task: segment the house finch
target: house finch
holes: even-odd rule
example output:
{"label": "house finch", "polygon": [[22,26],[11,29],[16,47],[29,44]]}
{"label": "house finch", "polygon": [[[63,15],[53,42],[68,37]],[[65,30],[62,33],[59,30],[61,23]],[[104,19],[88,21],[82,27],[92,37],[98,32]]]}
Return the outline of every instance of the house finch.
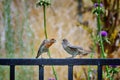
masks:
{"label": "house finch", "polygon": [[65,51],[69,53],[71,56],[72,54],[72,58],[76,56],[77,55],[81,55],[79,54],[84,55],[85,55],[89,53],[91,53],[78,46],[74,46],[69,43],[67,39],[63,39],[62,41],[62,45]]}
{"label": "house finch", "polygon": [[48,52],[49,47],[54,43],[57,41],[55,39],[51,39],[49,40],[45,39],[45,41],[44,39],[40,46],[36,57],[37,59],[42,53],[47,52]]}

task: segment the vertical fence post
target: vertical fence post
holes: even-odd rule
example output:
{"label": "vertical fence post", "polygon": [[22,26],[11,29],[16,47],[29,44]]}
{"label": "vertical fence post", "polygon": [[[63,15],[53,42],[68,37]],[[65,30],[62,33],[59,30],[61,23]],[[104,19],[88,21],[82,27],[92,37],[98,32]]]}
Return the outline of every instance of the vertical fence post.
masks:
{"label": "vertical fence post", "polygon": [[98,80],[102,80],[102,65],[100,64],[98,64]]}
{"label": "vertical fence post", "polygon": [[10,80],[15,80],[15,65],[10,65]]}
{"label": "vertical fence post", "polygon": [[73,65],[68,65],[68,80],[73,80]]}
{"label": "vertical fence post", "polygon": [[44,80],[44,66],[43,65],[39,65],[39,80]]}

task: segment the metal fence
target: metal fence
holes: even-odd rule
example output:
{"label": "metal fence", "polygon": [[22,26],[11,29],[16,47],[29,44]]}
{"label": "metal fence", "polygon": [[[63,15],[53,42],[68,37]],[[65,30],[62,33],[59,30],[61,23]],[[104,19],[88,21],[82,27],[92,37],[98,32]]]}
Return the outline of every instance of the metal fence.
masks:
{"label": "metal fence", "polygon": [[29,65],[34,66],[38,65],[39,67],[39,80],[44,80],[44,66],[48,65],[52,65],[56,66],[57,65],[61,66],[66,65],[68,66],[68,80],[73,80],[73,67],[76,65],[80,65],[78,66],[85,65],[94,65],[98,66],[98,71],[97,69],[98,73],[98,79],[96,80],[102,80],[102,66],[105,65],[120,65],[120,59],[2,59],[4,58],[0,59],[0,65],[5,66],[10,66],[10,80],[15,80],[15,66],[18,65],[25,66]]}

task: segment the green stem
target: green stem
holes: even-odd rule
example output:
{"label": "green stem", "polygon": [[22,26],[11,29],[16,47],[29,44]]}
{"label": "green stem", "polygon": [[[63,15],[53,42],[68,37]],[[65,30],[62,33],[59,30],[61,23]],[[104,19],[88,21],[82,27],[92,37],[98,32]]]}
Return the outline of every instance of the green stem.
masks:
{"label": "green stem", "polygon": [[91,68],[89,64],[88,69],[88,75],[87,80],[91,80],[90,79]]}
{"label": "green stem", "polygon": [[[99,5],[98,8],[98,12],[97,21],[98,33],[100,39],[100,43],[101,55],[102,58],[106,58],[104,50],[103,39],[101,35],[99,35],[99,34],[101,30],[100,17],[100,0],[98,0]],[[110,75],[109,70],[108,72],[109,68],[107,65],[106,68],[107,76],[108,76],[110,80],[113,80]]]}
{"label": "green stem", "polygon": [[52,70],[55,77],[55,80],[58,80],[58,78],[57,74],[53,65],[52,66]]}
{"label": "green stem", "polygon": [[[43,7],[44,17],[44,28],[45,38],[48,39],[47,33],[46,22],[46,5],[44,3]],[[53,65],[52,66],[52,70],[56,80],[58,80],[58,78],[57,74]],[[49,58],[51,58],[50,51],[51,50],[48,50],[48,54]]]}
{"label": "green stem", "polygon": [[[95,51],[96,43],[94,42],[96,42],[93,35],[91,33],[91,37],[94,43],[93,46],[93,50],[94,52]],[[88,69],[88,75],[87,80],[91,80],[90,79],[91,68],[89,64]],[[90,56],[91,60],[93,58],[94,54],[95,53],[92,52]]]}
{"label": "green stem", "polygon": [[11,19],[12,21],[11,16],[11,10],[10,5],[11,7],[12,0],[3,0],[4,10],[3,15],[4,13],[4,19],[5,33],[5,40],[6,38],[5,43],[5,47],[7,55],[7,57],[12,57],[10,58],[14,57],[14,53],[15,49],[14,44],[14,29],[11,24]]}
{"label": "green stem", "polygon": [[99,35],[100,41],[100,47],[102,52],[101,57],[104,58],[105,58],[105,56],[104,49],[102,36],[100,35],[99,34],[101,30],[100,17],[100,0],[98,0],[99,6],[98,7],[99,13],[98,11],[97,21],[98,33],[97,34]]}
{"label": "green stem", "polygon": [[109,72],[109,67],[108,66],[104,67],[106,68],[107,75],[110,80],[114,80],[113,79]]}
{"label": "green stem", "polygon": [[103,42],[102,36],[100,34],[100,46],[102,54],[101,55],[102,58],[106,58],[105,55]]}
{"label": "green stem", "polygon": [[46,5],[43,5],[44,17],[44,28],[45,38],[47,39],[48,38],[47,34],[46,23]]}

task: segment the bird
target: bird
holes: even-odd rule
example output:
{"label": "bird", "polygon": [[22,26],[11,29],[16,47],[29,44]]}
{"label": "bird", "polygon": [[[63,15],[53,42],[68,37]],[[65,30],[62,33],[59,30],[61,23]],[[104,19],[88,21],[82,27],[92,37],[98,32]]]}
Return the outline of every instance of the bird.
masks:
{"label": "bird", "polygon": [[63,49],[69,54],[73,56],[69,58],[73,58],[78,55],[86,55],[90,53],[90,52],[85,50],[81,47],[79,46],[75,46],[69,43],[70,42],[66,39],[63,39],[62,42]]}
{"label": "bird", "polygon": [[[57,41],[53,38],[49,40],[47,39],[43,40],[41,44],[37,53],[36,59],[37,58],[41,55],[46,52],[48,52],[49,49],[52,45],[53,44]],[[42,59],[42,56],[41,57]]]}

